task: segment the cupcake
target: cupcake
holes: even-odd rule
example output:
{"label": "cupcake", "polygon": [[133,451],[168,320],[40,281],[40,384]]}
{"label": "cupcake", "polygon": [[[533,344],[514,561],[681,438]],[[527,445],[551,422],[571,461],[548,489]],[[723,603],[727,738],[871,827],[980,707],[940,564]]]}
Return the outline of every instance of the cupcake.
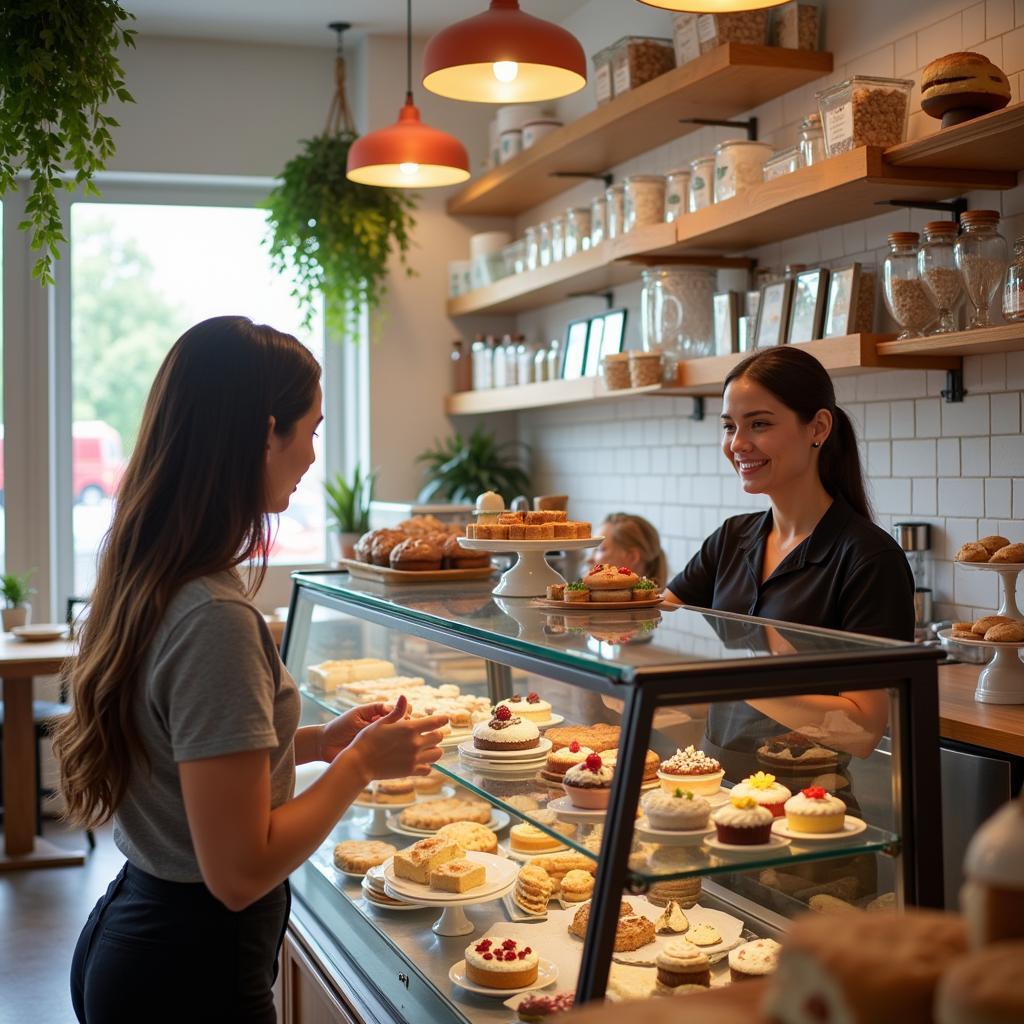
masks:
{"label": "cupcake", "polygon": [[671,994],[681,985],[697,985],[710,988],[711,982],[709,957],[698,948],[684,939],[669,941],[665,947],[657,956],[655,960],[657,971],[656,988],[659,992]]}
{"label": "cupcake", "polygon": [[700,795],[713,795],[719,790],[721,781],[724,775],[720,762],[690,745],[684,750],[677,750],[676,754],[661,763],[658,775],[665,793],[672,794],[677,787]]}
{"label": "cupcake", "polygon": [[568,769],[563,778],[563,787],[573,806],[589,809],[602,809],[607,808],[614,769],[604,763],[600,755],[592,752],[584,761]]}
{"label": "cupcake", "polygon": [[784,813],[784,804],[792,795],[791,791],[776,780],[774,775],[760,771],[744,779],[730,790],[732,796],[750,796],[760,805],[765,807],[772,813],[773,817],[782,817]]}
{"label": "cupcake", "polygon": [[787,827],[795,832],[814,833],[823,833],[838,832],[843,829],[846,812],[846,805],[842,800],[828,793],[823,787],[812,786],[804,789],[786,801],[784,807]]}
{"label": "cupcake", "polygon": [[564,594],[564,601],[570,603],[590,602],[590,591],[580,579],[565,585]]}
{"label": "cupcake", "polygon": [[477,723],[473,729],[473,743],[476,748],[481,750],[506,751],[527,749],[539,746],[540,732],[536,724],[513,715],[507,706],[497,706],[490,720]]}
{"label": "cupcake", "polygon": [[652,600],[660,594],[657,584],[652,580],[646,577],[642,577],[633,585],[632,592],[632,600],[639,601],[643,601]]}
{"label": "cupcake", "polygon": [[643,797],[641,803],[651,828],[670,831],[691,831],[706,827],[710,816],[710,804],[703,798],[677,787],[671,794],[658,790],[651,791]]}
{"label": "cupcake", "polygon": [[770,843],[771,826],[774,819],[770,811],[748,796],[734,796],[711,816],[716,827],[718,840],[723,843],[734,845],[757,845]]}

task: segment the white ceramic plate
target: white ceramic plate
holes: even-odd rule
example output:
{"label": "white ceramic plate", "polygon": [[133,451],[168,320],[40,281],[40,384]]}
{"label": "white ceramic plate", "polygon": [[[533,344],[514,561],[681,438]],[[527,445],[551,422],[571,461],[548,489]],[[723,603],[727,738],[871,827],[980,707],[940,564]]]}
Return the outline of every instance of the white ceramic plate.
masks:
{"label": "white ceramic plate", "polygon": [[581,550],[596,547],[601,543],[601,538],[573,539],[561,538],[534,540],[501,540],[471,539],[459,536],[458,541],[461,547],[468,550],[480,550],[501,553],[523,551],[544,551]]}
{"label": "white ceramic plate", "polygon": [[458,745],[460,756],[466,756],[475,760],[500,762],[504,763],[516,761],[533,761],[544,758],[553,746],[552,742],[541,736],[537,746],[525,749],[500,751],[501,750],[483,750],[475,747],[472,739],[465,740]]}
{"label": "white ceramic plate", "polygon": [[[438,830],[420,830],[403,825],[400,821],[398,814],[388,814],[386,823],[389,829],[396,834],[409,836],[419,839],[434,836]],[[507,812],[497,809],[492,809],[490,819],[485,826],[498,833],[509,825],[511,819]]]}
{"label": "white ceramic plate", "polygon": [[995,648],[1020,648],[1024,647],[1024,642],[994,641],[988,641],[981,638],[974,640],[957,637],[953,637],[951,628],[939,631],[938,635],[943,639],[955,644],[960,644],[971,646]]}
{"label": "white ceramic plate", "polygon": [[505,764],[475,760],[460,755],[462,768],[475,773],[482,777],[508,780],[533,781],[537,774],[537,767],[545,763],[543,759],[530,762],[512,762]]}
{"label": "white ceramic plate", "polygon": [[560,819],[572,823],[579,823],[590,824],[602,822],[606,819],[607,809],[599,809],[591,810],[579,808],[572,804],[568,796],[564,796],[550,801],[546,805],[548,809],[553,810]]}
{"label": "white ceramic plate", "polygon": [[960,567],[972,570],[993,571],[1024,571],[1024,563],[985,563],[958,561],[955,564]]}
{"label": "white ceramic plate", "polygon": [[534,722],[542,732],[546,729],[562,723],[565,721],[565,716],[556,713],[552,713],[551,718],[545,722]]}
{"label": "white ceramic plate", "polygon": [[34,624],[14,627],[11,631],[12,635],[19,639],[31,642],[41,642],[57,640],[66,636],[68,627],[63,624]]}
{"label": "white ceramic plate", "polygon": [[510,989],[501,989],[489,988],[477,985],[469,980],[466,973],[466,963],[464,959],[452,965],[449,974],[450,980],[456,985],[470,992],[501,999],[506,998],[511,995],[544,988],[554,983],[558,977],[558,970],[555,964],[540,956],[537,980],[534,984],[520,988]]}
{"label": "white ceramic plate", "polygon": [[[667,933],[658,933],[654,942],[637,950],[612,954],[614,960],[623,963],[637,965],[654,965],[656,956],[672,941],[678,939],[686,939],[696,924],[708,924],[713,926],[721,937],[721,941],[713,945],[697,947],[709,957],[730,950],[742,942],[743,924],[741,920],[721,911],[694,906],[684,912],[690,924],[690,929],[683,934]],[[638,912],[655,921],[662,912],[652,904],[636,908]],[[638,900],[628,897],[635,905]]]}
{"label": "white ceramic plate", "polygon": [[413,903],[407,903],[399,904],[388,902],[383,902],[378,895],[367,882],[365,877],[361,886],[365,902],[377,908],[390,911],[397,911],[402,912],[424,909],[420,906]]}
{"label": "white ceramic plate", "polygon": [[713,824],[694,830],[671,830],[655,829],[650,826],[646,817],[641,817],[635,824],[635,836],[644,841],[659,843],[663,845],[682,846],[699,845],[707,834],[716,830]]}
{"label": "white ceramic plate", "polygon": [[534,914],[524,910],[515,903],[512,891],[501,898],[509,919],[514,922],[532,922],[547,920],[547,910],[540,914]]}
{"label": "white ceramic plate", "polygon": [[518,866],[504,857],[475,851],[467,851],[466,859],[485,866],[486,879],[483,884],[465,892],[459,893],[441,891],[396,875],[392,858],[383,864],[383,876],[390,896],[392,892],[403,899],[422,900],[435,905],[439,903],[459,903],[481,900],[498,893],[517,878]]}
{"label": "white ceramic plate", "polygon": [[813,842],[843,840],[859,834],[866,830],[867,824],[863,820],[847,815],[844,820],[844,825],[842,830],[834,832],[822,833],[811,833],[795,831],[789,828],[785,818],[778,818],[773,822],[772,829],[773,834],[800,842],[809,841]]}
{"label": "white ceramic plate", "polygon": [[772,833],[769,843],[748,845],[728,844],[719,841],[715,835],[711,835],[704,839],[704,845],[717,854],[729,857],[755,857],[777,852],[791,843],[790,839]]}

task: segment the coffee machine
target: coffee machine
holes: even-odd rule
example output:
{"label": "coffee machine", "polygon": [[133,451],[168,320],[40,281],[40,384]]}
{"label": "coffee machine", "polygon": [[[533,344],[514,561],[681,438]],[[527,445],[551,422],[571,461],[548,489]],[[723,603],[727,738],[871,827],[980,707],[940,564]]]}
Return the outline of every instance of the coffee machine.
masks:
{"label": "coffee machine", "polygon": [[914,578],[915,592],[915,628],[919,639],[923,639],[925,630],[933,618],[932,602],[933,603],[931,551],[931,524],[922,522],[899,522],[894,524],[893,530],[895,537],[906,554]]}

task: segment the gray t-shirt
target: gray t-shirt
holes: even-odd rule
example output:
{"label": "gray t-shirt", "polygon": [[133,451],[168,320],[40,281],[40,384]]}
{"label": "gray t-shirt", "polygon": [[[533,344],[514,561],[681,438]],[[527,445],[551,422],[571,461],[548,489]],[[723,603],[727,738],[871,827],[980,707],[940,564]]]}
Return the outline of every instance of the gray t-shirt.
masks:
{"label": "gray t-shirt", "polygon": [[232,570],[189,582],[174,596],[147,655],[135,692],[134,714],[136,731],[150,757],[151,769],[148,774],[144,765],[133,766],[125,798],[114,815],[114,841],[130,863],[159,878],[177,882],[202,882],[190,834],[177,768],[178,763],[264,748],[270,752],[272,808],[286,801],[293,794],[295,771],[293,738],[300,718],[300,698],[294,682],[283,665],[263,617],[246,599],[238,576]]}

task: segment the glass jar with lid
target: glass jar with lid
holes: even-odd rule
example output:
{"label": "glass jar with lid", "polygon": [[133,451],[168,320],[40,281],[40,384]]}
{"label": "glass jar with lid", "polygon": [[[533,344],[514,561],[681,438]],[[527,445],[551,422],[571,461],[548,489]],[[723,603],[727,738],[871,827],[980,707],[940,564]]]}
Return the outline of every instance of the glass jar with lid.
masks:
{"label": "glass jar with lid", "polygon": [[918,251],[919,235],[915,232],[892,232],[888,237],[890,248],[883,265],[883,282],[885,301],[891,315],[902,330],[897,340],[920,337],[925,328],[935,319],[935,311],[930,295],[921,279],[918,264]]}
{"label": "glass jar with lid", "polygon": [[961,214],[961,233],[955,244],[956,263],[961,273],[965,291],[974,308],[968,328],[991,327],[990,306],[1002,283],[1007,264],[1007,243],[998,230],[999,212],[989,210],[971,210]]}
{"label": "glass jar with lid", "polygon": [[552,249],[551,228],[549,222],[542,222],[538,227],[538,233],[539,241],[538,245],[539,253],[539,266],[546,267],[552,263]]}
{"label": "glass jar with lid", "polygon": [[661,223],[664,219],[666,180],[663,175],[630,175],[624,181],[625,197],[624,206],[625,210],[624,230],[627,234],[635,228]]}
{"label": "glass jar with lid", "polygon": [[535,270],[540,264],[539,241],[539,228],[531,226],[526,228],[524,232],[524,238],[526,250],[526,270]]}
{"label": "glass jar with lid", "polygon": [[560,261],[565,257],[565,238],[566,218],[564,214],[552,218],[549,224],[550,237],[551,259],[552,263]]}
{"label": "glass jar with lid", "polygon": [[718,203],[733,197],[764,180],[763,170],[764,164],[772,155],[772,148],[769,144],[745,139],[736,139],[721,143],[715,147],[714,166],[714,202]]}
{"label": "glass jar with lid", "polygon": [[689,167],[670,172],[666,177],[665,210],[663,219],[667,222],[672,222],[687,212],[689,185],[691,177]]}
{"label": "glass jar with lid", "polygon": [[1004,319],[1016,322],[1024,320],[1024,237],[1019,237],[1014,243],[1013,256],[1008,269],[1006,283],[1004,289],[1002,307]]}
{"label": "glass jar with lid", "polygon": [[809,166],[824,161],[827,156],[820,114],[816,112],[810,114],[801,122],[799,144],[800,162],[801,166]]}
{"label": "glass jar with lid", "polygon": [[713,154],[695,159],[689,163],[690,173],[690,179],[688,193],[688,212],[695,212],[711,205],[714,200],[713,184],[714,178],[715,158]]}
{"label": "glass jar with lid", "polygon": [[624,185],[612,185],[605,190],[606,210],[606,218],[605,222],[606,238],[613,239],[624,234]]}
{"label": "glass jar with lid", "polygon": [[924,239],[918,251],[918,265],[921,278],[938,311],[938,319],[930,334],[954,332],[958,330],[956,310],[962,295],[962,277],[956,265],[954,247],[957,235],[957,224],[953,221],[933,221],[924,226]]}
{"label": "glass jar with lid", "polygon": [[568,258],[578,253],[589,249],[591,238],[591,212],[588,206],[568,209],[565,216],[564,256]]}
{"label": "glass jar with lid", "polygon": [[603,193],[592,200],[590,206],[591,229],[590,242],[591,247],[599,245],[603,242],[606,236],[606,199]]}

